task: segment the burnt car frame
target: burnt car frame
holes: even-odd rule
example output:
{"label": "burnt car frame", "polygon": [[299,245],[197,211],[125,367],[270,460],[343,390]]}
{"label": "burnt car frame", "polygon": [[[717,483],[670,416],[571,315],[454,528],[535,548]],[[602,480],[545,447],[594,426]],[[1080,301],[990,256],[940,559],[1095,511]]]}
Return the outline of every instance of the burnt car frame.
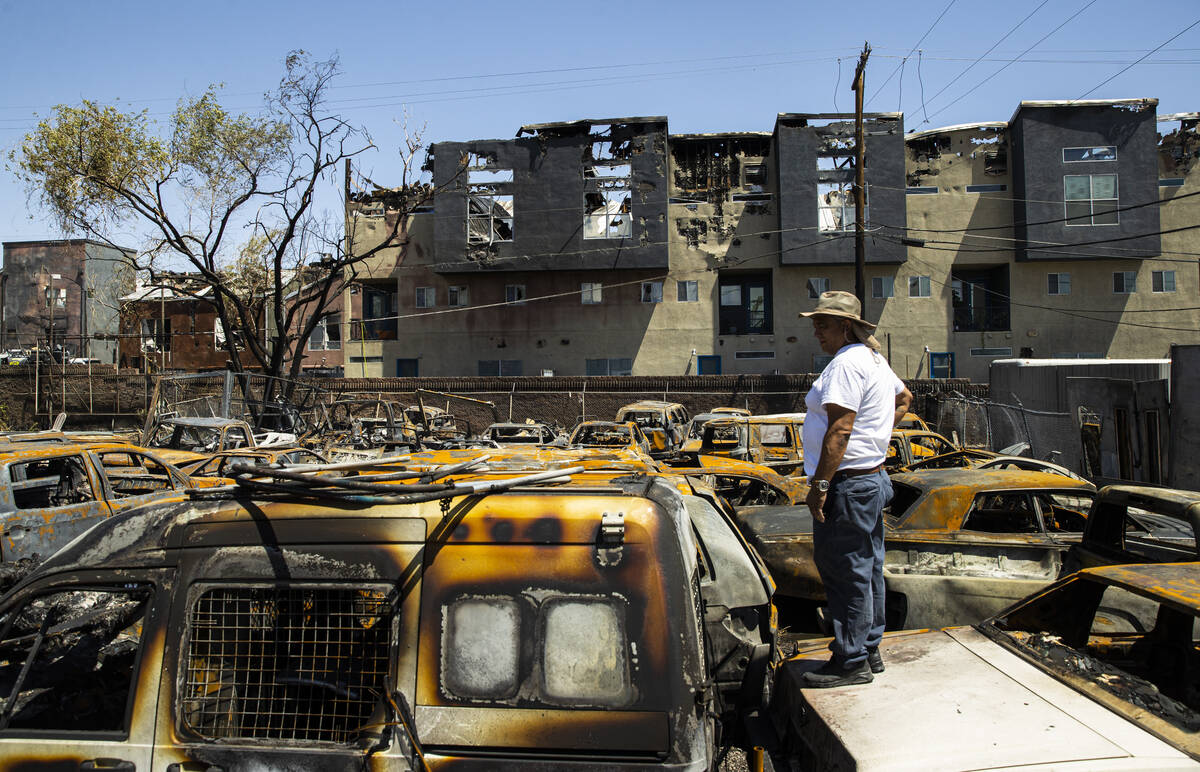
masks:
{"label": "burnt car frame", "polygon": [[[1058,578],[1068,550],[1080,540],[1095,490],[1093,485],[1053,474],[1019,471],[977,471],[961,469],[892,474],[895,497],[884,515],[885,572],[889,629],[975,623]],[[790,507],[740,507],[736,515],[739,525],[766,562],[779,588],[776,595],[797,600],[788,603],[805,617],[813,604],[824,603],[824,591],[812,557],[812,519],[806,505]]]}

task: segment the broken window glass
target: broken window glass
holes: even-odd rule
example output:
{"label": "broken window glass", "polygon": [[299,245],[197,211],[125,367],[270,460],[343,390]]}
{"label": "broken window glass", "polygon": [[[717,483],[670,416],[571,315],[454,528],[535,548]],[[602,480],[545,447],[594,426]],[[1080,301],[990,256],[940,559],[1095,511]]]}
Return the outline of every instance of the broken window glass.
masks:
{"label": "broken window glass", "polygon": [[1079,162],[1117,161],[1117,150],[1115,146],[1098,146],[1094,147],[1063,148],[1063,163]]}
{"label": "broken window glass", "polygon": [[500,242],[509,242],[513,240],[514,203],[513,195],[487,195],[476,193],[468,193],[468,244],[490,244]]}
{"label": "broken window glass", "polygon": [[976,498],[962,525],[962,529],[990,533],[1039,533],[1040,529],[1031,499],[1026,494],[981,494]]}
{"label": "broken window glass", "polygon": [[386,587],[328,588],[293,584],[279,587],[234,587],[209,589],[199,595],[190,611],[184,659],[185,669],[179,694],[182,722],[187,729],[207,739],[269,739],[349,744],[382,713],[389,689],[388,674],[390,647],[394,632],[395,604]]}
{"label": "broken window glass", "polygon": [[[139,453],[123,452],[107,452],[98,454],[103,472],[109,483],[113,498],[120,498],[144,495],[177,489],[178,482],[170,473],[168,469],[151,457]],[[214,439],[204,445],[210,446],[210,452],[219,449],[219,433],[209,432],[206,436]],[[177,432],[188,427],[175,427]]]}
{"label": "broken window glass", "polygon": [[[855,229],[856,208],[852,182],[835,182],[833,183],[818,183],[818,227],[820,232],[838,232],[851,231]],[[869,224],[869,208],[868,189],[864,187],[864,225]]]}
{"label": "broken window glass", "polygon": [[671,147],[674,187],[681,193],[697,194],[701,199],[714,203],[721,202],[734,190],[744,194],[765,192],[767,173],[763,159],[770,154],[771,138],[767,136],[719,136],[715,137],[680,137],[672,139]]}
{"label": "broken window glass", "polygon": [[126,586],[121,588],[75,589],[37,596],[0,620],[0,681],[0,730],[47,730],[77,732],[116,732],[128,730],[127,718],[135,683],[135,670],[150,593],[148,588]]}

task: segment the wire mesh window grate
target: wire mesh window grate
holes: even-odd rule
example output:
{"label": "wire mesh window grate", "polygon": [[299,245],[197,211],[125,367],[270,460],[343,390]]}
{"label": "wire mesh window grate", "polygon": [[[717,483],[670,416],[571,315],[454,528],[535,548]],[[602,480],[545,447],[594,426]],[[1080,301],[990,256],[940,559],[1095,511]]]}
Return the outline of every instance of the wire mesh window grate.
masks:
{"label": "wire mesh window grate", "polygon": [[383,719],[382,707],[388,682],[389,644],[392,637],[393,602],[385,589],[290,587],[286,588],[213,588],[204,592],[192,607],[182,707],[184,724],[201,736],[216,739],[273,739],[348,744],[356,739],[360,730]]}

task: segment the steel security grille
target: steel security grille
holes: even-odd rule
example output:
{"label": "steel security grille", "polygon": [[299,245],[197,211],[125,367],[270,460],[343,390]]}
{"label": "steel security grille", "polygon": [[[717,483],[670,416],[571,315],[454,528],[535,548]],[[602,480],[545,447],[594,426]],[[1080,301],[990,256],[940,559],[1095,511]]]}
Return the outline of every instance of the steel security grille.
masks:
{"label": "steel security grille", "polygon": [[388,681],[388,666],[393,614],[392,601],[385,589],[292,587],[278,588],[217,588],[204,591],[192,608],[182,705],[184,724],[205,738],[301,740],[342,744],[352,742],[361,728],[385,719],[371,717],[382,704]]}

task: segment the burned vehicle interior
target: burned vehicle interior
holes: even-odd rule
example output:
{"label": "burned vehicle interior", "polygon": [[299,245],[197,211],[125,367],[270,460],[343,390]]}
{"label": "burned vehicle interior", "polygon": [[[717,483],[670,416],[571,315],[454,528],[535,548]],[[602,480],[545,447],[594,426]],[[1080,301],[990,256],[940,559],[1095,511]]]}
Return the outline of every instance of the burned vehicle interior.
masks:
{"label": "burned vehicle interior", "polygon": [[1148,727],[1155,733],[1181,743],[1195,753],[1200,744],[1195,738],[1200,726],[1200,629],[1195,602],[1197,583],[1193,564],[1164,564],[1124,580],[1120,568],[1101,575],[1076,574],[982,627],[985,633],[1016,650],[1042,668],[1060,676],[1071,685],[1118,711],[1143,710],[1152,717]]}

